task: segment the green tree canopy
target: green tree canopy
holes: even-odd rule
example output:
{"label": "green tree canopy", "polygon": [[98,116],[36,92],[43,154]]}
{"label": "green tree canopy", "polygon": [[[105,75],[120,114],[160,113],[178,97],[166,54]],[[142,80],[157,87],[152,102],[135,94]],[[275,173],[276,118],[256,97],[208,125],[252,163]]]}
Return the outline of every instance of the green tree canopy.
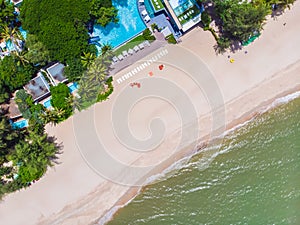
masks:
{"label": "green tree canopy", "polygon": [[0,61],[0,86],[3,86],[2,87],[6,86],[8,90],[12,92],[26,84],[31,78],[34,74],[34,70],[32,66],[28,64],[23,66],[23,65],[18,63],[18,58],[13,55],[9,56],[4,57],[2,61]]}
{"label": "green tree canopy", "polygon": [[90,3],[88,0],[67,0],[63,1],[59,0],[24,0],[22,4],[21,13],[23,28],[29,31],[29,33],[35,35],[38,39],[49,51],[51,60],[58,60],[65,63],[68,60],[72,60],[75,58],[79,58],[82,53],[88,48],[88,34],[85,25],[89,19]]}
{"label": "green tree canopy", "polygon": [[117,23],[119,21],[117,17],[118,11],[112,4],[112,1],[110,0],[91,0],[90,4],[90,14],[92,18],[92,19],[96,20],[97,23],[104,27],[108,25],[111,22]]}
{"label": "green tree canopy", "polygon": [[51,105],[57,110],[63,110],[64,112],[64,119],[68,118],[72,113],[73,111],[72,105],[70,101],[71,96],[70,93],[69,89],[66,84],[61,83],[56,86],[52,86],[50,89],[51,93]]}
{"label": "green tree canopy", "polygon": [[4,27],[2,26],[6,26],[10,24],[14,21],[16,17],[13,12],[14,12],[14,6],[12,2],[5,0],[0,0],[0,34],[1,32],[2,34],[1,29],[2,28]]}
{"label": "green tree canopy", "polygon": [[19,172],[19,176],[23,183],[26,183],[36,179],[40,178],[46,170],[47,166],[51,165],[51,159],[53,159],[57,150],[57,148],[55,144],[47,139],[46,133],[41,135],[33,132],[28,132],[30,133],[26,136],[26,140],[21,140],[15,147],[15,152],[12,158],[14,162],[20,164]]}
{"label": "green tree canopy", "polygon": [[267,15],[270,11],[269,7],[264,2],[260,1],[252,2],[248,3],[247,1],[231,0],[215,0],[216,10],[222,21],[223,35],[233,40],[241,41],[245,41],[256,32],[260,32],[262,28],[263,23],[265,20]]}
{"label": "green tree canopy", "polygon": [[35,35],[29,34],[28,33],[26,40],[26,47],[28,51],[27,52],[25,55],[25,58],[31,63],[35,65],[39,65],[43,66],[47,64],[50,60],[50,54],[42,42],[38,41],[38,39]]}

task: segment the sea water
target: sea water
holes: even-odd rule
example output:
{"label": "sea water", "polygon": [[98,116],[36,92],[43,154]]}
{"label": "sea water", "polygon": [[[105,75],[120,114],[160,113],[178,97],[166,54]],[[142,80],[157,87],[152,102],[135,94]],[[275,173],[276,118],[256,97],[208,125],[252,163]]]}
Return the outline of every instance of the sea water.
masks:
{"label": "sea water", "polygon": [[[258,116],[250,122],[226,135],[221,146],[214,147],[197,154],[181,168],[168,175],[161,181],[148,186],[126,206],[118,211],[109,225],[138,224],[160,225],[181,224],[188,225],[213,224],[255,224],[259,225],[274,224],[278,225],[295,224],[300,224],[300,99],[298,98],[276,107]],[[207,155],[208,151],[215,152],[216,148],[218,153],[210,162],[209,166],[202,168],[203,160],[203,155]]]}

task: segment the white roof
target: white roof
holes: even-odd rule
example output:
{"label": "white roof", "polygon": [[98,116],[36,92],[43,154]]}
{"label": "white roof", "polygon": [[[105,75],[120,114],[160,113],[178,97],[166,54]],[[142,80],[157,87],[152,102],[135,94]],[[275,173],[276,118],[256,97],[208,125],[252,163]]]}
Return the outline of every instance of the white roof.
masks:
{"label": "white roof", "polygon": [[165,37],[166,37],[171,34],[172,34],[171,29],[170,31],[169,27],[165,27],[161,32],[164,36]]}
{"label": "white roof", "polygon": [[186,31],[201,21],[201,14],[199,14],[199,15],[190,20],[186,23],[182,25],[182,29],[184,33]]}
{"label": "white roof", "polygon": [[173,9],[174,9],[180,5],[180,4],[179,0],[168,0]]}

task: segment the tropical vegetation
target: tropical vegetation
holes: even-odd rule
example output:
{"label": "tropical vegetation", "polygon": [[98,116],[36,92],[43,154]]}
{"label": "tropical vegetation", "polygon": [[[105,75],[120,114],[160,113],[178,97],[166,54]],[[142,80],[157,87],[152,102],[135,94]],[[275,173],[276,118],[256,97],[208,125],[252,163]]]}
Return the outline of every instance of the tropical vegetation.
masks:
{"label": "tropical vegetation", "polygon": [[[59,123],[73,114],[73,107],[79,101],[70,94],[68,86],[62,83],[50,87],[51,97],[51,110],[34,101],[32,97],[22,88],[36,73],[42,67],[53,61],[59,61],[66,64],[64,75],[71,81],[79,81],[81,98],[84,108],[95,102],[106,100],[113,90],[112,78],[108,78],[108,72],[113,49],[108,44],[102,46],[102,55],[96,58],[96,49],[94,45],[89,45],[87,25],[90,20],[94,21],[105,27],[109,22],[117,22],[117,11],[113,6],[111,0],[79,0],[71,1],[24,0],[21,7],[21,15],[15,12],[15,7],[10,1],[0,0],[0,40],[11,44],[13,48],[5,49],[8,53],[0,62],[0,104],[7,103],[15,91],[15,101],[23,117],[28,120],[29,127],[19,130],[14,129],[7,116],[8,112],[2,109],[8,105],[1,105],[0,118],[0,198],[5,194],[30,185],[32,181],[39,179],[45,172],[48,166],[52,165],[55,161],[59,146],[55,143],[55,139],[47,136],[44,129],[46,123]],[[26,43],[20,31],[21,22],[23,27],[27,32]],[[91,93],[95,93],[95,99],[90,101]],[[79,103],[77,109],[83,109]]]}
{"label": "tropical vegetation", "polygon": [[0,114],[0,198],[6,193],[8,193],[29,185],[31,181],[39,179],[46,170],[48,166],[51,166],[56,158],[56,154],[58,150],[58,146],[53,142],[53,138],[49,138],[44,131],[43,126],[39,126],[41,129],[37,129],[35,124],[31,125],[28,130],[16,130],[12,129],[11,125],[8,121],[5,115],[6,112],[1,111]]}
{"label": "tropical vegetation", "polygon": [[[216,51],[223,52],[233,44],[231,43],[237,42],[241,43],[245,42],[254,36],[260,33],[263,28],[264,23],[268,14],[271,14],[272,9],[283,10],[291,5],[295,0],[255,0],[251,1],[229,0],[213,0],[214,6],[214,10],[210,10],[211,15],[205,12],[201,16],[202,22],[204,26],[204,30],[208,30],[212,32],[217,41]],[[209,26],[211,20],[211,16],[215,17],[213,18],[218,18],[221,22],[217,24],[219,28],[219,35],[217,35],[214,29]]]}

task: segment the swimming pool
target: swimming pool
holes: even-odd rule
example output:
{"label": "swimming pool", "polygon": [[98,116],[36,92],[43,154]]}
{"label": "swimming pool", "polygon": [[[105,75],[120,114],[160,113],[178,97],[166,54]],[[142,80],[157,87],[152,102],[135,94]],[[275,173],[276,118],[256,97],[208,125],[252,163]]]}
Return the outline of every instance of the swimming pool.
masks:
{"label": "swimming pool", "polygon": [[[119,46],[144,30],[146,27],[138,11],[137,5],[137,1],[135,0],[119,1],[121,0],[113,0],[113,4],[118,10],[118,15],[119,21],[117,24],[113,23],[108,24],[105,28],[95,24],[94,28],[93,37],[97,36],[101,37],[100,38],[99,44],[109,44],[115,47]],[[96,46],[99,52],[101,50],[101,46],[97,45]]]}
{"label": "swimming pool", "polygon": [[155,12],[151,2],[150,1],[152,0],[144,0],[144,4],[149,16],[151,17],[149,18],[153,18],[154,16],[154,14]]}
{"label": "swimming pool", "polygon": [[75,82],[73,82],[69,87],[68,85],[70,92],[71,93],[72,93],[76,90],[78,89],[78,84]]}
{"label": "swimming pool", "polygon": [[52,107],[51,103],[51,99],[48,100],[43,103],[44,107],[46,107],[48,109]]}
{"label": "swimming pool", "polygon": [[25,118],[24,120],[21,120],[17,122],[12,123],[12,128],[15,129],[19,129],[24,128],[28,126],[28,122]]}

